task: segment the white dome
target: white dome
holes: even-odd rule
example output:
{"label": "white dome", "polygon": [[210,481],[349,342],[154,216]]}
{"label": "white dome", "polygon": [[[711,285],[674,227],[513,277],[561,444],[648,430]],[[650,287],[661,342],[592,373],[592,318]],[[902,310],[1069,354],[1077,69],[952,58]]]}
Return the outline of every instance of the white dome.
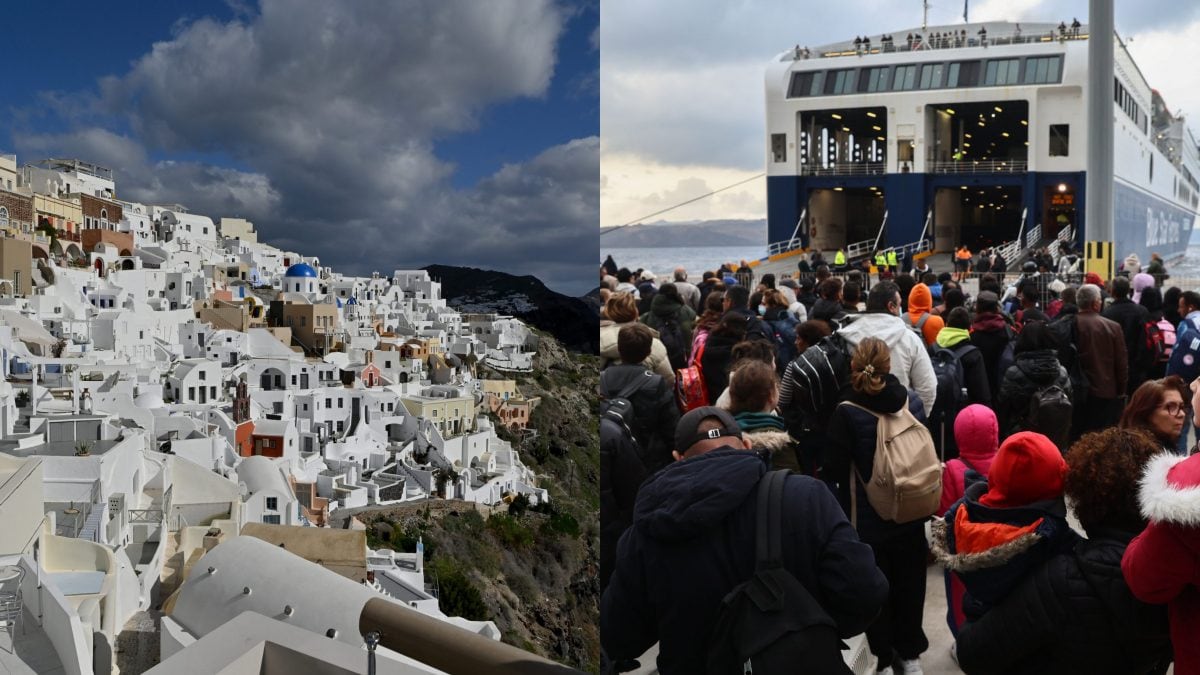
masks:
{"label": "white dome", "polygon": [[238,482],[244,483],[251,494],[266,491],[271,491],[283,494],[290,494],[290,489],[279,468],[272,459],[262,456],[252,456],[243,459],[235,468]]}

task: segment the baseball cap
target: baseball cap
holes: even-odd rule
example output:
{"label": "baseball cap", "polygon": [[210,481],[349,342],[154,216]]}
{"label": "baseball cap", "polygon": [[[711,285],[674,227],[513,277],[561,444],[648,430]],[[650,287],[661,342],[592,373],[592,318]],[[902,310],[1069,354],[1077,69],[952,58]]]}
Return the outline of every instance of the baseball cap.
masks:
{"label": "baseball cap", "polygon": [[[692,410],[683,415],[676,426],[674,438],[674,446],[676,451],[683,453],[700,441],[723,437],[734,437],[741,438],[742,434],[740,427],[729,412],[721,408],[713,406],[704,406]],[[721,422],[721,428],[713,429],[703,432],[698,431],[701,422],[707,418],[715,418]]]}

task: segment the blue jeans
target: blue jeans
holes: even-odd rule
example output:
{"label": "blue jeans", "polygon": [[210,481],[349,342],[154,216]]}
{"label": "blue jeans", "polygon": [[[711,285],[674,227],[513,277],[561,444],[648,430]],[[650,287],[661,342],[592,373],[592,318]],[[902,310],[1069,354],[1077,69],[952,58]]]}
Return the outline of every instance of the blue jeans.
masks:
{"label": "blue jeans", "polygon": [[[1184,431],[1181,435],[1176,448],[1176,454],[1183,456],[1187,456],[1190,450],[1188,430],[1193,430],[1193,410],[1189,404],[1186,408],[1186,415]],[[1200,436],[1200,431],[1196,431],[1197,435]]]}

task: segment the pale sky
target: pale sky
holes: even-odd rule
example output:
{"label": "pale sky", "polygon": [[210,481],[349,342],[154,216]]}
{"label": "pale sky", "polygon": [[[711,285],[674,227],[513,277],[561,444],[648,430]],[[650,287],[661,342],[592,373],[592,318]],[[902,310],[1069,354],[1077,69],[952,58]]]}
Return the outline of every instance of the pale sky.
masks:
{"label": "pale sky", "polygon": [[[921,1],[845,0],[835,3],[786,0],[662,0],[643,2],[623,1],[601,2],[601,226],[619,225],[762,172],[765,157],[764,74],[770,59],[796,44],[814,46],[865,34],[896,33],[921,25]],[[1117,1],[1116,26],[1150,85],[1160,91],[1171,110],[1186,112],[1192,132],[1200,135],[1200,73],[1193,65],[1200,56],[1200,2],[1171,0]],[[988,0],[970,3],[970,21],[1069,22],[1075,17],[1087,24],[1088,0]],[[736,218],[765,219],[765,179],[761,179],[642,222]],[[929,25],[962,23],[962,1],[935,1],[930,4]]]}

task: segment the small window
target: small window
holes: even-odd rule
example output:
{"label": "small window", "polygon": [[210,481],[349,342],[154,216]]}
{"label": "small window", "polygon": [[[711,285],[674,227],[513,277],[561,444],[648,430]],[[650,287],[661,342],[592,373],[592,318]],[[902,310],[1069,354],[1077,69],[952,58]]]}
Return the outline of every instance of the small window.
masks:
{"label": "small window", "polygon": [[189,387],[188,390],[188,399],[190,400],[194,400],[195,398],[195,387]]}
{"label": "small window", "polygon": [[984,82],[985,86],[1000,85],[1008,85],[1017,84],[1019,68],[1020,63],[1019,59],[997,59],[988,62]]}
{"label": "small window", "polygon": [[1069,124],[1054,124],[1049,127],[1050,132],[1049,155],[1053,157],[1058,156],[1064,157],[1069,156]]}
{"label": "small window", "polygon": [[266,508],[269,510],[278,510],[278,498],[274,497],[266,497]]}
{"label": "small window", "polygon": [[771,149],[774,163],[782,163],[787,161],[786,144],[786,134],[771,134]]}
{"label": "small window", "polygon": [[344,408],[344,399],[339,398],[338,401],[338,406],[336,406],[340,409]]}
{"label": "small window", "polygon": [[281,524],[281,515],[263,515],[263,524],[274,524],[278,525]]}
{"label": "small window", "polygon": [[920,81],[919,86],[920,89],[931,89],[940,87],[943,75],[944,65],[940,63],[935,64],[926,64],[921,67]]}
{"label": "small window", "polygon": [[899,91],[904,90],[910,90],[914,88],[916,84],[916,79],[917,65],[896,66],[893,86],[893,90]]}
{"label": "small window", "polygon": [[204,380],[206,380],[206,372],[200,369],[199,374],[199,379],[203,381]]}
{"label": "small window", "polygon": [[339,433],[343,432],[344,428],[344,422],[342,421],[337,421],[336,424],[336,429]]}
{"label": "small window", "polygon": [[330,398],[326,398],[325,401],[325,407],[328,408],[332,408],[332,399]]}

